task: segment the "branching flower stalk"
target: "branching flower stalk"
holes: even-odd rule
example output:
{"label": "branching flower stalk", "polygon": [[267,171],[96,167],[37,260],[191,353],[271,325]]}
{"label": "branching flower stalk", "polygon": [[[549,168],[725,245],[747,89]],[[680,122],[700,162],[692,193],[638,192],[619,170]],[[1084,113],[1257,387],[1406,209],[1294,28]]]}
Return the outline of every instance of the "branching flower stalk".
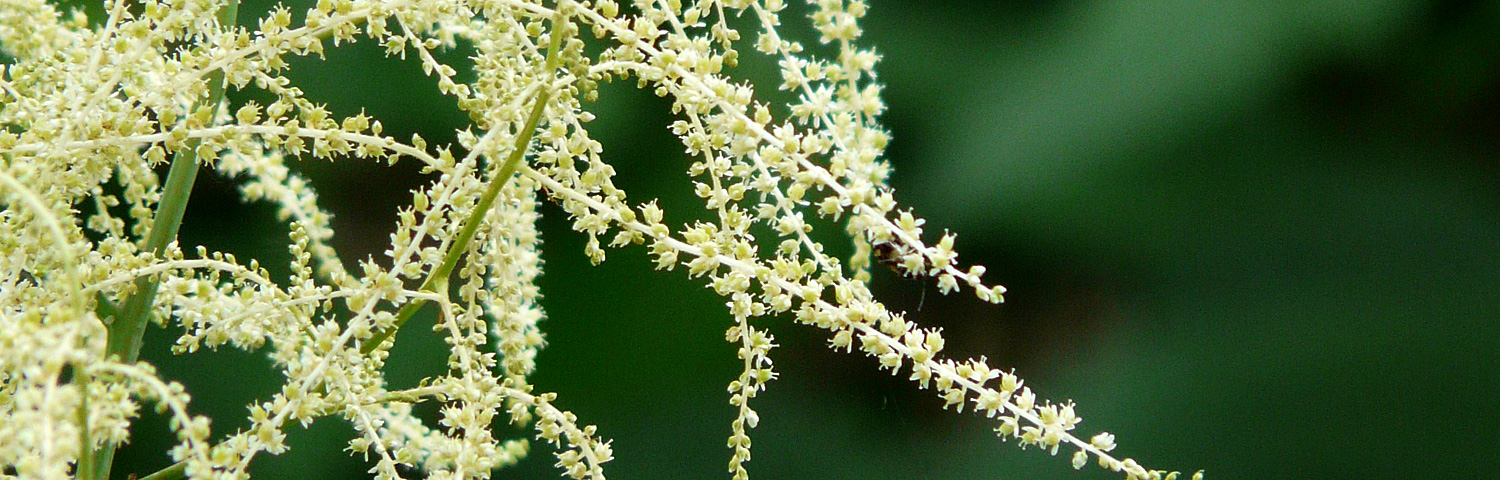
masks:
{"label": "branching flower stalk", "polygon": [[[489,212],[502,188],[515,173],[540,121],[550,94],[548,83],[541,83],[533,107],[524,124],[519,131],[511,151],[496,173],[492,175],[487,186],[475,207],[473,212]],[[483,219],[482,215],[471,214],[464,222],[458,237],[450,247],[441,265],[430,274],[418,290],[430,292],[446,289],[448,278],[474,238]],[[378,331],[366,341],[361,351],[366,354],[370,353],[405,323],[426,301],[422,299],[417,299],[402,307],[395,320],[392,329]],[[551,36],[544,69],[549,73],[557,69],[557,53],[561,47],[562,32],[554,32]],[[556,18],[553,23],[564,22],[567,18]],[[481,149],[471,150],[470,156],[477,154]]]}
{"label": "branching flower stalk", "polygon": [[[979,359],[947,359],[940,330],[918,327],[874,298],[867,285],[873,255],[906,274],[935,278],[944,294],[967,288],[983,301],[1000,302],[1005,289],[982,282],[983,267],[960,268],[951,233],[926,243],[923,220],[896,205],[882,153],[890,135],[876,123],[884,108],[873,70],[880,56],[857,44],[866,5],[858,0],[811,0],[805,11],[819,37],[813,47],[781,35],[782,0],[638,0],[625,7],[610,0],[319,0],[295,23],[291,8],[280,5],[237,27],[234,0],[110,0],[103,19],[64,13],[42,0],[0,2],[0,50],[9,58],[0,75],[0,398],[0,478],[108,478],[114,449],[128,440],[143,401],[168,417],[179,442],[167,454],[177,463],[145,478],[245,478],[255,455],[287,451],[285,428],[337,415],[355,428],[348,449],[366,458],[376,479],[399,478],[404,468],[430,478],[486,478],[530,453],[529,439],[496,437],[496,421],[532,427],[538,439],[556,445],[556,465],[567,477],[601,479],[613,455],[609,440],[528,382],[544,340],[536,279],[542,272],[536,208],[542,200],[559,204],[587,240],[584,254],[596,263],[606,260],[606,247],[643,246],[661,270],[683,269],[724,297],[732,322],[726,332],[744,367],[727,390],[736,413],[729,435],[731,479],[749,478],[750,432],[760,421],[752,401],[776,376],[768,317],[783,315],[827,331],[833,349],[862,352],[938,394],[958,412],[968,408],[993,420],[999,436],[1055,454],[1067,448],[1075,469],[1093,461],[1132,480],[1176,477],[1113,455],[1113,435],[1078,436],[1075,405],[1041,400],[1022,380]],[[414,59],[472,121],[451,146],[385,136],[381,122],[362,114],[337,118],[282,76],[289,55],[308,56],[354,41],[377,41],[390,55]],[[671,101],[677,120],[668,126],[693,160],[686,170],[711,220],[671,226],[655,201],[633,202],[612,181],[614,170],[587,128],[600,83],[626,79]],[[353,272],[332,246],[333,231],[311,185],[291,168],[295,159],[419,161],[429,182],[401,209],[384,258],[360,261]],[[208,419],[191,414],[189,394],[137,357],[148,320],[181,332],[171,349],[180,355],[225,346],[267,353],[286,382],[276,394],[247,406],[248,428],[211,440]],[[290,278],[276,279],[257,263],[195,245],[190,256],[173,240],[198,166],[238,182],[243,200],[272,202],[289,230]],[[392,390],[382,375],[396,332],[427,303],[437,306],[437,330],[449,345],[448,370],[412,388]],[[777,63],[789,104],[766,103],[751,83],[731,75],[747,46],[759,60]],[[809,214],[843,226],[855,249],[850,258],[832,257],[813,237]],[[227,105],[221,100],[226,89],[266,91],[274,102]],[[461,46],[473,50],[472,65],[444,64],[432,52]],[[436,426],[413,416],[413,404],[441,403]],[[163,185],[153,169],[171,155],[173,164]],[[475,81],[457,82],[458,68],[472,69]]]}

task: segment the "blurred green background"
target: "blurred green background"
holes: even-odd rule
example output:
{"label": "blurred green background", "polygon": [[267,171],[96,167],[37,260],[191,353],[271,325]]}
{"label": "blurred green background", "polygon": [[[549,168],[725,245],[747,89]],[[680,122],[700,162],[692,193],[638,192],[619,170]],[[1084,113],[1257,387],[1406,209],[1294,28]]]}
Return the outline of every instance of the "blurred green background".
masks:
{"label": "blurred green background", "polygon": [[[1046,399],[1077,401],[1087,435],[1103,429],[1117,434],[1121,453],[1154,468],[1208,471],[1212,478],[1494,478],[1500,464],[1500,135],[1500,1],[1078,1],[873,2],[863,43],[879,50],[898,199],[929,219],[929,232],[958,231],[961,261],[989,266],[989,278],[1010,288],[1005,305],[988,307],[963,295],[941,297],[930,283],[877,275],[877,293],[918,323],[945,328],[954,357],[983,356],[1018,373]],[[561,211],[549,205],[544,212],[546,339],[534,383],[615,442],[611,478],[724,479],[731,411],[725,386],[738,372],[723,301],[681,272],[653,273],[641,249],[611,250],[608,263],[591,268]],[[782,346],[772,353],[782,377],[754,402],[762,417],[749,467],[754,477],[840,479],[1117,478],[1093,466],[1075,473],[1066,461],[995,439],[990,420],[943,410],[931,393],[877,370],[872,359],[830,351],[823,333],[780,317],[760,319]],[[289,75],[314,99],[342,116],[364,109],[400,139],[416,131],[434,141],[450,141],[463,120],[413,63],[384,59],[370,41],[294,62]],[[668,105],[624,81],[607,87],[593,131],[635,202],[656,198],[680,219],[694,216],[681,147],[666,130]],[[335,215],[336,244],[349,259],[379,258],[408,190],[428,182],[410,161],[393,166],[345,160],[299,162]],[[177,358],[164,354],[173,332],[153,328],[145,356],[195,394],[195,410],[213,416],[216,433],[245,426],[245,405],[278,389],[262,354],[231,351]],[[286,270],[285,229],[275,224],[271,206],[239,204],[232,180],[202,176],[188,211],[182,238]],[[350,429],[337,418],[292,433],[290,454],[257,458],[251,473],[262,478],[362,478],[370,464],[341,452]],[[417,324],[402,333],[390,378],[397,387],[443,371],[438,337]],[[117,478],[165,467],[165,422],[148,414],[115,468]],[[549,448],[537,445],[531,458],[499,478],[555,478]],[[762,80],[774,72],[751,64],[745,75]],[[245,1],[242,19],[269,5]]]}

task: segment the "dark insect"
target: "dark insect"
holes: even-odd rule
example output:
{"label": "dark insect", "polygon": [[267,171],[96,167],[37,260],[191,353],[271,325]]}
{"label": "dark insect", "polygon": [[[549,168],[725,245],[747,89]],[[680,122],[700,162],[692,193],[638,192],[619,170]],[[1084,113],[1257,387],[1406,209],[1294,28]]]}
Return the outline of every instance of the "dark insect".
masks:
{"label": "dark insect", "polygon": [[878,261],[888,267],[893,271],[904,277],[915,277],[920,276],[921,272],[914,272],[909,268],[904,258],[908,253],[904,248],[893,243],[887,240],[872,242],[873,254]]}
{"label": "dark insect", "polygon": [[[907,253],[903,248],[889,241],[877,241],[872,243],[872,249],[875,259],[903,277],[920,277],[922,272],[913,272],[907,265],[904,258]],[[921,291],[921,296],[916,311],[920,311],[925,301],[926,290],[925,286],[926,282],[922,281],[924,287]],[[924,269],[927,262],[923,258]]]}

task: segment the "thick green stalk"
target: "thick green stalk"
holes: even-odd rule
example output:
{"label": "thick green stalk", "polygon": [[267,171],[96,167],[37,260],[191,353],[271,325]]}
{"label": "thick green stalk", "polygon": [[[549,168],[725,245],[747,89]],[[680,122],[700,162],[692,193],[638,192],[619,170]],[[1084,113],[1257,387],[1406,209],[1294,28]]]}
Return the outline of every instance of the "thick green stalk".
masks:
{"label": "thick green stalk", "polygon": [[[143,249],[159,257],[165,252],[165,248],[176,238],[191,190],[195,182],[196,172],[198,167],[194,150],[197,142],[189,142],[186,149],[174,156],[151,230]],[[109,325],[107,356],[111,356],[123,363],[131,363],[137,360],[145,328],[160,280],[155,276],[143,276],[135,280],[136,292],[128,298],[120,315]]]}
{"label": "thick green stalk", "polygon": [[[94,478],[96,467],[95,463],[96,459],[92,451],[92,438],[87,427],[89,412],[89,395],[85,388],[78,407],[75,412],[76,422],[85,428],[80,428],[79,441],[81,452],[90,452],[80,456],[77,468],[78,474],[74,477],[86,479]],[[76,368],[75,373],[78,384],[86,386],[91,383],[86,369]]]}
{"label": "thick green stalk", "polygon": [[[165,247],[175,239],[195,179],[197,167],[196,154],[192,152],[197,145],[189,144],[188,149],[175,155],[168,176],[151,231],[144,248],[159,256],[165,251]],[[126,301],[123,309],[108,327],[106,356],[123,363],[133,363],[138,359],[144,332],[160,281],[157,276],[136,278],[135,285],[136,291]],[[92,465],[95,470],[93,480],[107,480],[116,448],[114,444],[108,444],[93,452]]]}
{"label": "thick green stalk", "polygon": [[[198,165],[196,151],[201,142],[195,139],[186,142],[185,148],[174,155],[152,225],[143,248],[159,258],[165,253],[167,246],[176,240],[189,197],[195,182]],[[122,363],[133,363],[138,359],[142,341],[160,281],[156,275],[136,279],[134,293],[127,299],[123,308],[108,325],[106,357]],[[107,444],[97,450],[93,450],[86,460],[80,460],[79,478],[105,480],[109,477],[116,445]],[[224,95],[225,86],[222,72],[214,72],[208,77],[209,95],[206,104],[209,108],[216,110]],[[234,27],[237,18],[238,0],[230,0],[215,14],[220,26],[227,29]]]}
{"label": "thick green stalk", "polygon": [[[176,239],[198,169],[196,150],[201,143],[197,138],[186,141],[185,148],[174,156],[151,229],[142,248],[159,257],[164,254],[166,247]],[[133,362],[138,358],[141,341],[159,283],[158,276],[140,277],[135,281],[136,291],[127,300],[123,309],[109,326],[107,355],[116,356],[123,363]],[[224,97],[223,72],[213,72],[208,81],[210,90],[206,105],[215,110]],[[217,13],[218,22],[226,28],[233,28],[237,15],[238,0],[232,0]]]}
{"label": "thick green stalk", "polygon": [[174,464],[168,467],[141,478],[138,480],[179,480],[185,477],[186,462],[182,461]]}
{"label": "thick green stalk", "polygon": [[[446,281],[476,235],[484,217],[492,206],[502,188],[515,173],[535,132],[551,95],[549,84],[545,83],[540,86],[532,109],[516,138],[509,156],[492,176],[478,203],[466,219],[457,238],[450,246],[441,264],[429,274],[420,287],[419,291],[435,293],[440,290],[446,290]],[[398,313],[392,328],[378,331],[363,343],[361,351],[366,354],[371,353],[390,337],[426,303],[426,299],[415,299],[402,307]],[[558,26],[559,19],[553,19],[554,26],[544,66],[548,82],[557,67],[559,52],[566,29]]]}

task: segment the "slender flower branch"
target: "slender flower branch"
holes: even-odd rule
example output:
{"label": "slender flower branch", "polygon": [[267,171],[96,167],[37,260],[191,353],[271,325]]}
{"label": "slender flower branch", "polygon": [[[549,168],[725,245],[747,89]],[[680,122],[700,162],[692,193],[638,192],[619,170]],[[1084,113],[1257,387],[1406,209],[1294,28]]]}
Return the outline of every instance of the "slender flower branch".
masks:
{"label": "slender flower branch", "polygon": [[[475,207],[465,221],[458,236],[449,248],[441,264],[429,274],[417,290],[425,292],[438,292],[445,289],[449,277],[476,234],[487,213],[493,205],[502,187],[514,175],[524,156],[539,124],[551,96],[550,82],[543,82],[537,92],[532,109],[518,132],[509,155],[490,177],[489,183]],[[360,352],[368,354],[375,350],[390,337],[426,303],[425,299],[416,299],[409,302],[400,309],[391,328],[378,331],[364,342]],[[558,67],[559,52],[569,28],[559,22],[566,22],[566,18],[559,9],[552,19],[554,26],[544,64],[545,75],[551,76]],[[475,152],[479,152],[485,144],[481,141],[475,148]]]}

